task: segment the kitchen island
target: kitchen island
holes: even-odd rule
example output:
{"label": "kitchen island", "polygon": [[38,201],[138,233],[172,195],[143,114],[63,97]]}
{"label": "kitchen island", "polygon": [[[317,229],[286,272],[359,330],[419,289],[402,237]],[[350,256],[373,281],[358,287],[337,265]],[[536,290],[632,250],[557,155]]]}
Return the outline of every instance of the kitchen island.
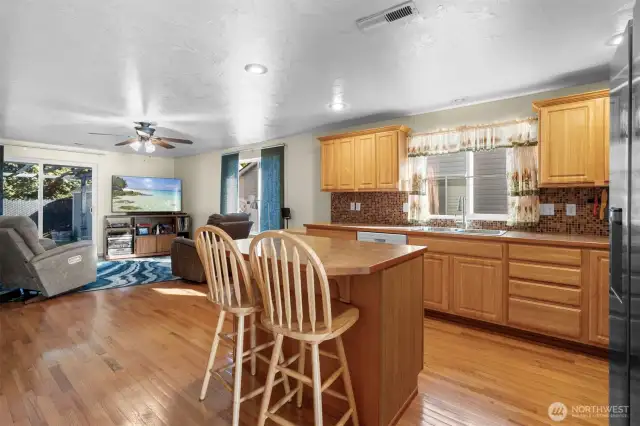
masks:
{"label": "kitchen island", "polygon": [[[394,423],[417,392],[418,376],[423,367],[423,308],[422,304],[423,262],[422,257],[427,247],[381,244],[299,235],[316,252],[323,264],[330,281],[332,297],[359,308],[359,320],[343,337],[361,425],[388,425]],[[326,395],[323,399],[324,410],[339,417],[347,410],[346,402]],[[337,365],[333,359],[323,357],[321,371],[324,379],[334,371]],[[251,238],[235,241],[243,255],[248,261]],[[285,339],[284,352],[294,353],[298,345]],[[341,380],[332,385],[339,393],[344,393]],[[306,403],[310,403],[311,391],[306,387],[305,392]],[[334,342],[327,342],[327,350],[335,353]],[[307,376],[311,366],[307,365]]]}

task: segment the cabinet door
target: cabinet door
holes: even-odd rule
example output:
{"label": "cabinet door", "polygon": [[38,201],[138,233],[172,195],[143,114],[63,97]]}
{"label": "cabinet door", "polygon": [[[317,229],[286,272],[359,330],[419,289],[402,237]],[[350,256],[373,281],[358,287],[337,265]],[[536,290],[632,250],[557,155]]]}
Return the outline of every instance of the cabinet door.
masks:
{"label": "cabinet door", "polygon": [[369,135],[360,136],[355,139],[355,189],[361,190],[376,189],[376,136],[374,133]]}
{"label": "cabinet door", "polygon": [[354,155],[354,138],[347,138],[336,141],[336,150],[337,148],[336,161],[338,190],[353,190],[355,186],[355,179],[354,168],[355,164]]}
{"label": "cabinet door", "polygon": [[321,190],[333,190],[337,189],[336,150],[336,141],[328,141],[322,143],[321,148]]}
{"label": "cabinet door", "polygon": [[445,255],[433,254],[424,254],[423,294],[424,304],[424,308],[434,309],[446,312],[449,308],[449,279],[450,281],[449,269],[450,257]]}
{"label": "cabinet door", "polygon": [[157,250],[159,253],[163,253],[170,252],[172,243],[176,236],[175,234],[165,234],[161,235],[157,235]]}
{"label": "cabinet door", "polygon": [[603,137],[604,141],[603,143],[604,151],[604,171],[603,176],[605,185],[609,185],[610,165],[610,98],[606,98],[601,101],[605,104],[603,105],[604,113],[604,133]]}
{"label": "cabinet door", "polygon": [[151,236],[140,236],[136,237],[135,242],[135,253],[138,255],[156,254],[157,250],[157,239],[155,235]]}
{"label": "cabinet door", "polygon": [[590,278],[589,283],[589,340],[594,343],[608,345],[609,337],[609,253],[605,251],[591,251],[589,257],[589,274]]}
{"label": "cabinet door", "polygon": [[577,184],[587,185],[595,183],[595,168],[596,156],[599,152],[597,144],[603,143],[602,139],[604,122],[597,123],[597,119],[604,120],[604,115],[596,112],[596,100],[544,107],[540,111],[540,186],[547,186]]}
{"label": "cabinet door", "polygon": [[399,176],[398,169],[398,139],[396,131],[376,133],[376,189],[398,189]]}
{"label": "cabinet door", "polygon": [[464,316],[497,322],[502,320],[503,310],[503,270],[502,261],[470,258],[454,256],[452,261],[453,275],[452,283],[453,287],[453,312]]}

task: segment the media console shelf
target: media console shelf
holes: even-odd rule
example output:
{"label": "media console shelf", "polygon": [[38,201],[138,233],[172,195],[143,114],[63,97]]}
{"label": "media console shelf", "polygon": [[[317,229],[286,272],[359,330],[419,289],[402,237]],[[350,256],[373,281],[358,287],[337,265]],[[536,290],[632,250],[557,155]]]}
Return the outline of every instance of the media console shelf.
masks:
{"label": "media console shelf", "polygon": [[139,257],[164,256],[170,254],[171,245],[174,239],[178,237],[191,238],[191,220],[189,215],[183,214],[141,214],[137,215],[118,215],[104,216],[104,260],[115,260]]}

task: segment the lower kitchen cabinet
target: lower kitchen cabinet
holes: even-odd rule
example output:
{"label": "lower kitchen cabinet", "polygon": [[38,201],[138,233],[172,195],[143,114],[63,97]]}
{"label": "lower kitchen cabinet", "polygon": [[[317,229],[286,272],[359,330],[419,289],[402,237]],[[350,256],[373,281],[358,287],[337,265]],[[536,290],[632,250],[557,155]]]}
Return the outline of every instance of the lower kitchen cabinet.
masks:
{"label": "lower kitchen cabinet", "polygon": [[589,255],[589,341],[596,344],[604,345],[608,345],[609,341],[609,278],[610,274],[609,265],[609,252],[605,251],[591,251]]}
{"label": "lower kitchen cabinet", "polygon": [[435,310],[446,311],[449,309],[449,288],[450,276],[449,269],[451,256],[436,254],[428,254],[424,254],[424,276],[423,293],[424,307]]}
{"label": "lower kitchen cabinet", "polygon": [[481,319],[494,322],[500,322],[503,317],[503,263],[499,260],[480,259],[454,256],[452,260],[453,309],[454,313],[467,317]]}
{"label": "lower kitchen cabinet", "polygon": [[508,324],[530,330],[540,332],[544,334],[559,337],[564,337],[578,340],[581,336],[581,310],[577,308],[553,304],[541,301],[516,298],[510,296],[508,308],[509,312],[508,320]]}

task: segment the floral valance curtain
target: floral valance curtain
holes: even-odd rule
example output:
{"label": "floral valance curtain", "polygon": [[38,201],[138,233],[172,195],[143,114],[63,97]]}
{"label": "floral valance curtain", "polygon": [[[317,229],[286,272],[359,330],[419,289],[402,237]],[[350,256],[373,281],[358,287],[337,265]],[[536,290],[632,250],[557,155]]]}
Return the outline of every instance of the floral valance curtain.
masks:
{"label": "floral valance curtain", "polygon": [[409,157],[415,157],[448,154],[463,151],[477,151],[511,147],[533,145],[537,144],[537,118],[524,119],[507,123],[498,123],[493,125],[473,126],[465,126],[454,129],[415,135],[410,138],[409,145]]}
{"label": "floral valance curtain", "polygon": [[536,146],[517,146],[507,151],[507,174],[508,196],[508,219],[507,224],[511,226],[533,226],[539,222],[539,199],[538,176],[538,151]]}
{"label": "floral valance curtain", "polygon": [[449,154],[464,151],[479,151],[503,148],[507,151],[508,225],[513,226],[531,226],[537,224],[539,220],[538,177],[538,165],[537,150],[538,136],[537,132],[538,126],[537,118],[479,126],[466,126],[455,129],[415,135],[409,139],[409,172],[411,188],[409,219],[413,222],[426,222],[439,211],[438,183],[433,170],[427,166],[429,156]]}

